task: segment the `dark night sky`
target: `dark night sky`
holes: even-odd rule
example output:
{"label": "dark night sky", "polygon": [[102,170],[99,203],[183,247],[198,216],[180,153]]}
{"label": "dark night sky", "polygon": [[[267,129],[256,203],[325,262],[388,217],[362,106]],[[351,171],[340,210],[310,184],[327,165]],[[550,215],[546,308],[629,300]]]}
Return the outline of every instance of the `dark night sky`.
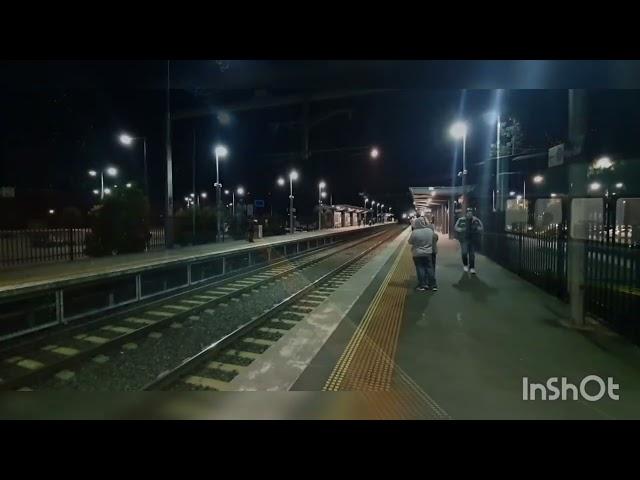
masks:
{"label": "dark night sky", "polygon": [[[417,88],[410,81],[428,77],[420,63],[394,62],[271,62],[232,61],[224,72],[215,61],[203,62],[176,62],[172,69],[176,89],[172,93],[172,110],[212,104],[217,105],[251,98],[256,88],[268,90],[273,96],[296,90],[326,90],[379,87],[402,88],[393,92],[312,104],[311,116],[339,108],[353,108],[353,117],[338,116],[311,131],[310,150],[377,145],[383,154],[377,161],[349,152],[312,155],[309,165],[302,165],[300,159],[275,158],[270,154],[300,150],[300,131],[283,127],[274,132],[271,122],[299,120],[301,108],[297,106],[232,114],[228,125],[222,125],[215,116],[173,122],[174,189],[177,207],[184,195],[191,191],[193,131],[196,135],[197,190],[212,191],[215,172],[211,151],[214,142],[223,141],[230,149],[230,157],[222,162],[221,173],[225,187],[243,184],[257,199],[271,193],[283,203],[287,195],[275,186],[276,177],[294,166],[301,172],[296,198],[302,208],[316,201],[318,179],[325,179],[336,203],[361,203],[356,193],[365,190],[374,198],[403,209],[408,185],[450,183],[451,165],[455,147],[447,135],[448,125],[459,116],[471,122],[468,144],[469,162],[485,160],[493,130],[483,122],[482,114],[494,107],[495,89],[461,89],[466,78],[468,87],[486,86],[487,65],[483,65],[476,80],[458,66],[462,79],[455,76],[455,66],[440,67],[441,81],[424,82],[424,88]],[[122,170],[123,178],[141,181],[142,148],[123,148],[115,139],[121,130],[148,137],[148,157],[153,204],[161,206],[164,199],[164,133],[166,62],[49,62],[38,64],[0,64],[3,78],[0,119],[0,185],[15,185],[18,189],[43,188],[79,192],[88,203],[93,186],[85,171],[111,163]],[[526,145],[545,149],[566,137],[567,115],[566,90],[506,90],[501,103],[503,112],[516,117],[522,122]],[[640,108],[638,90],[594,93],[592,104],[599,114],[591,124],[603,149],[624,146],[635,152]],[[536,86],[515,69],[521,86]],[[494,72],[501,72],[506,67],[497,65]]]}

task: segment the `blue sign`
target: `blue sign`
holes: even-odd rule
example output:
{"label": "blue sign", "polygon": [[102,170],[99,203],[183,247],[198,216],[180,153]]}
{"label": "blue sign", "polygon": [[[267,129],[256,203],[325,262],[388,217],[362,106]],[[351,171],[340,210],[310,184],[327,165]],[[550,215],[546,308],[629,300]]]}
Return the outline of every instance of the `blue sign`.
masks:
{"label": "blue sign", "polygon": [[265,204],[264,200],[255,200],[254,203],[255,207],[258,208],[264,208]]}

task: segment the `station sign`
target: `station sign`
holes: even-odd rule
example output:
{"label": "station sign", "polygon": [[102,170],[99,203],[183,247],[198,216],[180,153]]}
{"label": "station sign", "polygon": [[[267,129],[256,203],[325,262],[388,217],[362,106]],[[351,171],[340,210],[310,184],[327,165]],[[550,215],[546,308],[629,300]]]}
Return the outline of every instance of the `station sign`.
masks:
{"label": "station sign", "polygon": [[564,162],[564,144],[560,144],[549,149],[548,152],[548,167],[553,167],[562,165]]}
{"label": "station sign", "polygon": [[265,204],[265,201],[263,200],[254,200],[254,206],[257,208],[264,208]]}

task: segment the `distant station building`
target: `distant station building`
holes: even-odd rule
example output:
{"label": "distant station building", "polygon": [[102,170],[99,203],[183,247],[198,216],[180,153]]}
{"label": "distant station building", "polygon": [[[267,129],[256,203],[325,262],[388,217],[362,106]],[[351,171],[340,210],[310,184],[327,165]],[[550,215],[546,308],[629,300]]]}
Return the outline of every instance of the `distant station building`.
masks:
{"label": "distant station building", "polygon": [[[453,187],[437,186],[427,186],[423,187],[411,187],[409,188],[416,214],[427,215],[435,224],[437,228],[443,233],[451,235],[456,218],[461,215],[461,203],[462,187],[458,186]],[[474,188],[471,186],[467,186],[467,194]]]}
{"label": "distant station building", "polygon": [[322,228],[337,228],[353,226],[360,226],[365,225],[365,212],[366,214],[366,222],[372,219],[375,214],[368,209],[351,205],[343,204],[337,205],[322,205]]}

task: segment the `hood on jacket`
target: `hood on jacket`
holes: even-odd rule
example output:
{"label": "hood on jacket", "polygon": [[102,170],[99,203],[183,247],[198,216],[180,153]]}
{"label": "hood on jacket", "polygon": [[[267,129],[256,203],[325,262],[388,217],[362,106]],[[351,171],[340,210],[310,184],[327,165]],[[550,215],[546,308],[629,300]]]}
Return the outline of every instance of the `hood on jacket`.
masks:
{"label": "hood on jacket", "polygon": [[414,229],[428,228],[427,227],[427,222],[425,218],[423,217],[417,217],[414,224]]}

